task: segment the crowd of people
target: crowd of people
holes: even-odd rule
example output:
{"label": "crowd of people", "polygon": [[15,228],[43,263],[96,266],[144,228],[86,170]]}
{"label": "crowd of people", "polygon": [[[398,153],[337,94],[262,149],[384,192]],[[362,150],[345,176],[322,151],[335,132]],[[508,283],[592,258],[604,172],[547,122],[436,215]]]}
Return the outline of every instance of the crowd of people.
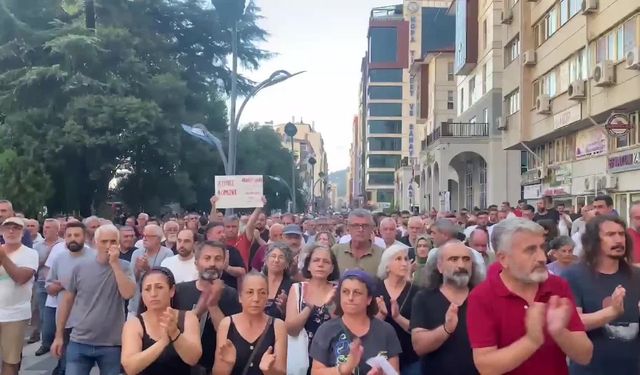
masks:
{"label": "crowd of people", "polygon": [[317,216],[292,214],[269,215],[258,207],[250,215],[226,216],[216,208],[217,197],[211,198],[211,214],[169,215],[159,219],[144,213],[116,222],[93,216],[81,220],[71,217],[46,218],[41,222],[17,214],[9,201],[0,200],[0,355],[3,375],[19,374],[26,331],[33,327],[28,343],[40,342],[37,357],[49,353],[59,360],[51,374],[86,375],[97,365],[101,374],[186,374],[279,375],[506,374],[639,375],[640,274],[633,259],[640,259],[640,202],[630,208],[631,227],[617,215],[610,196],[598,196],[591,205],[580,207],[578,216],[544,196],[535,208],[522,201],[514,208],[507,202],[489,208],[413,215],[407,211],[387,215],[357,208],[344,215]]}

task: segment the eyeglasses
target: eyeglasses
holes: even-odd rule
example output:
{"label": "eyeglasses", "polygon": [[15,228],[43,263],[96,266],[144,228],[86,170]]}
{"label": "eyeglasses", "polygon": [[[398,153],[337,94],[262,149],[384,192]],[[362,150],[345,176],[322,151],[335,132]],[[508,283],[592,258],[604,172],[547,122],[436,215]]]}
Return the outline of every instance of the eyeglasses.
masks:
{"label": "eyeglasses", "polygon": [[348,225],[350,229],[359,230],[363,230],[370,229],[372,225],[368,224],[358,224],[352,223]]}
{"label": "eyeglasses", "polygon": [[150,235],[145,234],[144,233],[143,238],[153,239],[151,238],[159,238],[159,236],[157,235]]}
{"label": "eyeglasses", "polygon": [[284,261],[286,258],[282,255],[277,255],[273,254],[268,257],[271,260]]}

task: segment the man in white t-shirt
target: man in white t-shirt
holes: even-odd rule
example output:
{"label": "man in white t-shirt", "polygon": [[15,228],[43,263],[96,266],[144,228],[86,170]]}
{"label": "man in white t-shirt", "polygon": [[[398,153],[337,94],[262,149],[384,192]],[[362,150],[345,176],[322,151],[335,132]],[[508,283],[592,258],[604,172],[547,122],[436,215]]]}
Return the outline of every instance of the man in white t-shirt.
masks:
{"label": "man in white t-shirt", "polygon": [[189,229],[183,229],[178,233],[177,240],[177,248],[178,254],[174,256],[167,258],[162,261],[161,266],[169,269],[173,273],[176,283],[187,282],[197,280],[199,276],[195,263],[194,246],[197,239],[197,235]]}
{"label": "man in white t-shirt", "polygon": [[34,250],[23,245],[21,241],[25,225],[23,219],[16,217],[10,217],[5,220],[0,227],[0,231],[6,244],[0,246],[0,358],[2,358],[2,367],[0,373],[4,375],[18,375],[22,354],[23,343],[28,322],[31,317],[31,302],[34,276],[38,268],[38,253]]}

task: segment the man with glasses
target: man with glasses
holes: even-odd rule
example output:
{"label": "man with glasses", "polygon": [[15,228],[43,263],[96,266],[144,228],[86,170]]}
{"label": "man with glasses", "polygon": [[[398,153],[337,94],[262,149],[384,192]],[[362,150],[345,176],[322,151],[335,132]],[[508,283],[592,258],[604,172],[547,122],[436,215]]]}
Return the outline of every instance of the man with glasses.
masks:
{"label": "man with glasses", "polygon": [[342,244],[335,245],[332,250],[337,259],[340,272],[342,273],[350,269],[360,268],[375,277],[384,249],[374,244],[372,240],[372,236],[374,225],[373,217],[369,211],[364,209],[355,209],[350,212],[347,222],[347,225],[351,238],[350,242]]}

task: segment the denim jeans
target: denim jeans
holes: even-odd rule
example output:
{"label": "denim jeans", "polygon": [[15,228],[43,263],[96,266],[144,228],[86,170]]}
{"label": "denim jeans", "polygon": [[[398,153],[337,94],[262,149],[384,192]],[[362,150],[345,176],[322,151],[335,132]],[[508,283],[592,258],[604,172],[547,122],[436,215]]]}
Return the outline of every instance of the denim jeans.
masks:
{"label": "denim jeans", "polygon": [[418,360],[408,365],[404,365],[402,370],[401,371],[401,375],[420,375],[421,373],[421,362],[422,361]]}
{"label": "denim jeans", "polygon": [[55,337],[56,325],[56,308],[50,307],[43,307],[44,313],[42,317],[41,324],[42,346],[43,346],[49,349]]}
{"label": "denim jeans", "polygon": [[121,368],[121,347],[117,346],[96,346],[78,343],[71,341],[67,347],[66,370],[66,375],[89,375],[92,368],[96,363],[99,368],[100,375],[119,375]]}

